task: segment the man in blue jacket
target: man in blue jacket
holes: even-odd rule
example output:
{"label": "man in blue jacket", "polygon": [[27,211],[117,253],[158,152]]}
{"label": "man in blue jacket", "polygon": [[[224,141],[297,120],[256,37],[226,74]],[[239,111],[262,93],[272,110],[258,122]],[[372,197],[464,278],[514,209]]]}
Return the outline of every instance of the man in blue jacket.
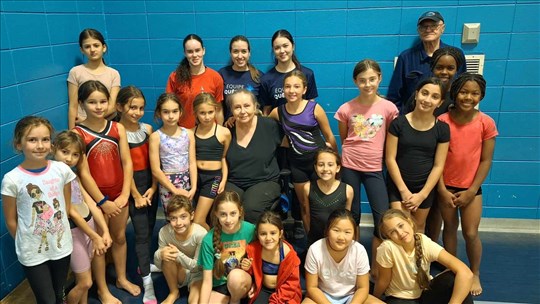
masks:
{"label": "man in blue jacket", "polygon": [[[417,83],[422,79],[431,75],[430,65],[431,61],[431,57],[436,50],[447,45],[441,41],[441,36],[444,32],[445,28],[444,19],[440,13],[435,11],[429,11],[422,14],[419,18],[417,24],[417,29],[421,42],[413,47],[404,51],[399,55],[390,83],[387,96],[387,99],[395,103],[401,113],[403,111],[402,107],[414,92]],[[457,73],[459,74],[466,71],[465,64]]]}

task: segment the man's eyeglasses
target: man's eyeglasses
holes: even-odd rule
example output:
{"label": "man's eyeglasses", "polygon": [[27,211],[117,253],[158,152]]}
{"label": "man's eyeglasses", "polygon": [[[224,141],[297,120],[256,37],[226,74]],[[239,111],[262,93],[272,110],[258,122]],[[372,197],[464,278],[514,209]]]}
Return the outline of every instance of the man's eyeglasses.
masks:
{"label": "man's eyeglasses", "polygon": [[440,26],[442,24],[427,24],[425,25],[418,25],[418,28],[419,30],[424,32],[430,30],[437,30]]}

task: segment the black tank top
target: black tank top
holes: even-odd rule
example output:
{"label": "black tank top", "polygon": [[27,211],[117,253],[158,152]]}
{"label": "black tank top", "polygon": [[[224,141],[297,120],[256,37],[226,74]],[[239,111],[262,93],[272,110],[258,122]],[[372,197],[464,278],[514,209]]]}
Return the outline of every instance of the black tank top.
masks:
{"label": "black tank top", "polygon": [[218,125],[216,124],[214,132],[214,135],[208,138],[204,139],[199,138],[196,134],[198,125],[195,130],[196,154],[196,160],[213,161],[221,161],[223,156],[224,146],[218,141],[216,134]]}
{"label": "black tank top", "polygon": [[347,184],[341,182],[335,191],[329,194],[326,194],[321,191],[316,181],[310,181],[310,190],[308,195],[310,208],[310,231],[308,237],[308,242],[312,243],[319,239],[324,237],[324,231],[329,215],[335,210],[345,208],[347,199],[346,192],[346,188]]}

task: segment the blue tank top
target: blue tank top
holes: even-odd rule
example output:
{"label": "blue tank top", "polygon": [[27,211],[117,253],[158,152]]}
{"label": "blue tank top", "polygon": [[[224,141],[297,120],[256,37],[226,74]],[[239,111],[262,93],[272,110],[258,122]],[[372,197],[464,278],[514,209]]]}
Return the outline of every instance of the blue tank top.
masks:
{"label": "blue tank top", "polygon": [[[270,275],[277,275],[279,270],[279,264],[276,264],[262,260],[262,270],[263,274]],[[283,262],[284,256],[284,248],[282,243],[280,246],[280,264],[282,260]]]}
{"label": "blue tank top", "polygon": [[325,142],[321,132],[319,124],[315,117],[315,112],[316,102],[308,101],[303,111],[298,114],[292,114],[288,113],[284,105],[279,106],[278,109],[279,119],[284,132],[288,136],[293,154],[290,156],[303,157],[304,154],[313,153],[317,150],[325,146]]}

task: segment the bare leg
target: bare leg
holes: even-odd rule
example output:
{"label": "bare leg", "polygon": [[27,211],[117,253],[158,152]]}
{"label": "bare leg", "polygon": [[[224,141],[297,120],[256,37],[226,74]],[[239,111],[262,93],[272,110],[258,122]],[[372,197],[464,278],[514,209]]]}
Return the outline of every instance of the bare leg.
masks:
{"label": "bare leg", "polygon": [[482,212],[482,195],[477,195],[470,204],[464,207],[460,208],[461,214],[462,231],[466,246],[466,250],[470,265],[471,270],[474,274],[473,283],[471,287],[471,295],[476,296],[482,294],[482,287],[480,281],[480,268],[482,253],[482,245],[478,230]]}
{"label": "bare leg", "polygon": [[213,199],[206,197],[200,196],[198,200],[194,215],[194,222],[202,226],[208,231],[210,228],[206,221],[207,216],[211,208],[213,203]]}
{"label": "bare leg", "polygon": [[[92,270],[94,278],[97,288],[98,297],[100,301],[105,304],[121,304],[121,301],[119,300],[111,294],[108,288],[106,280],[106,255],[104,254],[99,256],[97,255],[93,257],[92,264]],[[110,228],[110,223],[109,218],[105,215],[105,220]],[[100,235],[102,235],[102,231],[96,226],[96,231]]]}
{"label": "bare leg", "polygon": [[117,276],[116,285],[119,288],[124,289],[134,296],[138,296],[141,292],[140,287],[128,281],[126,273],[127,247],[125,233],[128,215],[128,207],[122,209],[120,214],[114,217],[109,220],[109,224],[112,240],[113,238],[112,251],[112,255]]}
{"label": "bare leg", "polygon": [[444,223],[443,236],[443,240],[444,248],[451,254],[455,256],[457,255],[457,232],[459,224],[458,212],[456,208],[447,206],[440,206],[441,213]]}
{"label": "bare leg", "polygon": [[76,284],[67,295],[67,304],[84,304],[88,303],[88,291],[91,287],[93,283],[92,281],[91,270],[89,270],[82,273],[75,273]]}
{"label": "bare leg", "polygon": [[240,303],[241,299],[247,296],[248,292],[251,287],[252,283],[252,279],[250,275],[246,271],[239,269],[233,269],[229,274],[227,278],[227,287],[230,293],[230,303],[233,304]]}
{"label": "bare leg", "polygon": [[168,304],[172,304],[179,298],[180,294],[178,287],[178,283],[183,283],[185,279],[185,270],[181,267],[174,261],[163,261],[161,266],[167,285],[169,289],[169,293],[166,299],[161,303]]}
{"label": "bare leg", "polygon": [[309,203],[310,202],[305,202],[303,201],[304,193],[304,185],[308,184],[306,182],[304,183],[293,183],[295,192],[297,197],[300,204],[300,208],[302,221],[304,226],[304,231],[307,233],[305,234],[309,233],[310,226],[309,219],[309,213],[308,215],[305,209],[305,208]]}
{"label": "bare leg", "polygon": [[201,285],[202,287],[202,279],[191,284],[189,289],[188,304],[197,304],[199,300]]}
{"label": "bare leg", "polygon": [[379,238],[374,236],[372,238],[371,250],[372,254],[371,268],[370,275],[375,282],[378,278],[378,269],[376,260],[377,250],[377,249],[382,242],[383,241]]}
{"label": "bare leg", "polygon": [[432,240],[433,241],[437,243],[438,242],[442,226],[442,218],[438,204],[438,202],[434,202],[427,217],[426,222],[427,234]]}
{"label": "bare leg", "polygon": [[415,212],[411,212],[411,216],[415,223],[416,224],[417,232],[424,233],[425,231],[426,219],[428,215],[430,209],[428,208],[422,209],[418,208]]}

